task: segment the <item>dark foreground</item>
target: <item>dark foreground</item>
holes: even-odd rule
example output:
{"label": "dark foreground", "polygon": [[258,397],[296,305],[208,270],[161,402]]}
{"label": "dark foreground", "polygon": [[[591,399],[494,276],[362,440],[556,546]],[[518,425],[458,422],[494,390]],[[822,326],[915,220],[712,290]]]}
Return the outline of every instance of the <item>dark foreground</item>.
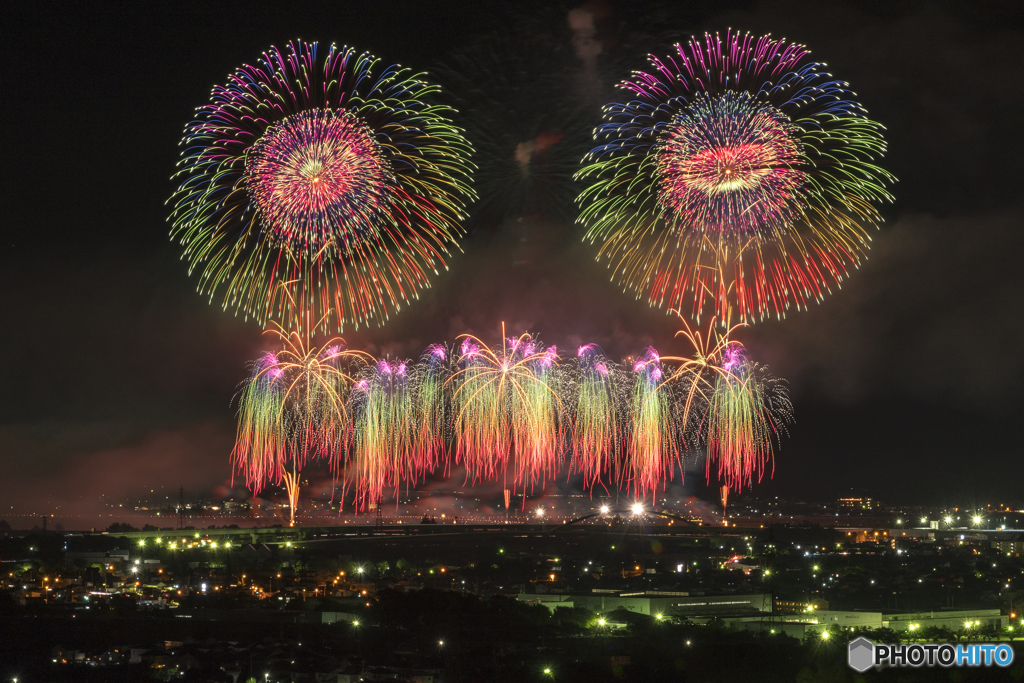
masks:
{"label": "dark foreground", "polygon": [[[609,614],[616,628],[595,627],[595,614],[581,609],[561,609],[552,614],[547,609],[500,596],[485,598],[461,593],[427,590],[405,594],[385,589],[362,611],[358,623],[309,624],[284,622],[294,612],[278,611],[279,621],[207,620],[196,610],[192,619],[175,616],[173,612],[118,614],[116,610],[58,618],[28,613],[8,604],[0,619],[0,660],[5,681],[143,681],[166,680],[207,681],[312,681],[402,680],[419,682],[506,681],[622,682],[627,681],[1024,681],[1024,665],[1017,663],[1008,669],[899,669],[856,674],[845,665],[847,636],[802,644],[787,636],[730,631],[711,625],[695,625],[629,613]],[[74,663],[74,651],[86,652],[92,661]],[[95,662],[95,653],[109,653],[110,663]],[[879,641],[893,634],[871,633]],[[132,663],[130,647],[141,651]]]}

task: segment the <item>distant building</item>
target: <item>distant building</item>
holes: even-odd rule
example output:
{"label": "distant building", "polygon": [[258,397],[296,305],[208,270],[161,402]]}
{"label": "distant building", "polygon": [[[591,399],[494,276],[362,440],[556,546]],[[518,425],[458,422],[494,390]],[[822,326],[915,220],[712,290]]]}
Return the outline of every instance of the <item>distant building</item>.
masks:
{"label": "distant building", "polygon": [[776,611],[784,614],[801,613],[816,610],[829,610],[829,601],[824,599],[819,598],[812,601],[775,600]]}
{"label": "distant building", "polygon": [[955,631],[963,630],[968,621],[972,624],[970,628],[982,629],[989,628],[1002,629],[1009,625],[1009,617],[1001,614],[998,608],[991,609],[959,610],[948,610],[924,612],[886,613],[883,617],[883,626],[898,631],[916,630],[931,627],[945,627]]}
{"label": "distant building", "polygon": [[1024,551],[1024,536],[1019,536],[1015,539],[1010,539],[994,541],[992,543],[993,548],[1007,555],[1020,556]]}
{"label": "distant building", "polygon": [[888,613],[864,611],[812,610],[802,613],[785,615],[726,617],[720,620],[728,628],[759,632],[784,633],[800,640],[828,629],[889,628],[896,631],[914,631],[931,627],[944,627],[954,631],[962,631],[969,622],[971,629],[1004,628],[1008,625],[1008,617],[1000,614],[1000,609],[968,610],[901,613]]}
{"label": "distant building", "polygon": [[771,600],[768,594],[703,596],[681,591],[645,591],[641,592],[598,593],[534,594],[520,593],[517,598],[523,602],[544,605],[553,611],[558,607],[573,607],[584,608],[603,613],[624,609],[640,614],[649,615],[663,614],[683,618],[689,618],[730,614],[753,614],[771,611]]}
{"label": "distant building", "polygon": [[850,511],[857,510],[872,510],[877,507],[877,503],[868,497],[859,497],[855,498],[840,498],[837,502],[837,507],[842,510],[846,510]]}

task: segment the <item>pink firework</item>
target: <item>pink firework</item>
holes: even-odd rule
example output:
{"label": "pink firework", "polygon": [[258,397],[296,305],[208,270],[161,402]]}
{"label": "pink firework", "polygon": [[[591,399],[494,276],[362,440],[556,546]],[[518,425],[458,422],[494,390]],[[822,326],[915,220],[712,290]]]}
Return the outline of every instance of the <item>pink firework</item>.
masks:
{"label": "pink firework", "polygon": [[363,233],[371,232],[389,203],[387,191],[393,183],[392,175],[378,145],[367,127],[354,115],[347,111],[314,109],[284,119],[257,143],[248,157],[246,175],[251,193],[261,215],[263,225],[284,243],[310,245],[339,244],[349,246]]}
{"label": "pink firework", "polygon": [[676,228],[711,235],[734,234],[765,238],[785,229],[798,211],[804,174],[797,167],[800,162],[800,147],[785,116],[770,106],[759,103],[746,93],[729,92],[716,97],[702,97],[678,116],[656,156],[659,180],[659,200],[667,211],[669,220]]}

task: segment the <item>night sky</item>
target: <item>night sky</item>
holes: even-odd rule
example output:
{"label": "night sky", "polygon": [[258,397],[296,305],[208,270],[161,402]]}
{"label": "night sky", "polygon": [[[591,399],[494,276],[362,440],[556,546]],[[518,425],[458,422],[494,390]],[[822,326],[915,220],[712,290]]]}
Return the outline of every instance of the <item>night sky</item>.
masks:
{"label": "night sky", "polygon": [[[2,42],[2,298],[4,331],[0,372],[0,514],[90,510],[105,496],[119,501],[160,487],[217,493],[229,479],[235,393],[250,360],[272,345],[259,326],[236,317],[198,295],[169,233],[167,201],[184,124],[233,68],[295,38],[348,45],[428,73],[452,62],[452,53],[535,33],[574,50],[566,14],[578,4],[499,7],[491,3],[3,3],[0,8]],[[887,125],[890,150],[883,164],[899,178],[867,262],[821,304],[739,333],[755,357],[790,382],[797,419],[776,458],[774,479],[755,486],[754,493],[823,501],[851,492],[890,502],[979,503],[1021,500],[1024,281],[1018,265],[1024,253],[1024,143],[1022,127],[1024,35],[1018,3],[838,2],[657,3],[617,1],[584,5],[594,13],[600,50],[587,92],[613,95],[612,85],[662,42],[732,27],[803,42],[856,92],[872,118]],[[475,217],[463,249],[429,291],[382,328],[344,332],[350,347],[413,357],[425,346],[467,332],[497,340],[502,320],[513,333],[529,331],[562,348],[598,341],[613,357],[634,353],[652,342],[666,355],[685,350],[673,338],[677,321],[616,288],[570,217],[519,223]],[[685,484],[698,495],[709,496],[701,471],[688,473]]]}

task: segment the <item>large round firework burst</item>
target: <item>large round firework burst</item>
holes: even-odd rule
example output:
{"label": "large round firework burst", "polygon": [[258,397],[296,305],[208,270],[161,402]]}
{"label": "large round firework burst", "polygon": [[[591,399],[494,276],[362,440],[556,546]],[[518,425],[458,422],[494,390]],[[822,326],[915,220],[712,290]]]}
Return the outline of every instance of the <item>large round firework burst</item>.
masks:
{"label": "large round firework burst", "polygon": [[380,69],[375,56],[332,45],[324,51],[316,43],[292,42],[285,51],[271,47],[255,65],[242,66],[212,91],[211,100],[185,128],[179,189],[173,196],[172,237],[182,242],[191,269],[199,272],[199,290],[260,322],[278,318],[288,329],[309,328],[311,320],[338,327],[381,322],[429,285],[462,231],[465,202],[473,196],[468,184],[469,146],[449,117],[453,110],[427,102],[438,89],[397,64]]}
{"label": "large round firework burst", "polygon": [[869,247],[869,228],[881,222],[875,205],[892,198],[884,187],[895,179],[873,162],[886,151],[881,125],[869,119],[845,82],[835,80],[820,63],[809,61],[806,47],[766,36],[757,38],[732,31],[679,45],[667,59],[650,56],[651,69],[621,83],[630,100],[605,106],[605,120],[594,133],[601,144],[591,151],[578,177],[592,181],[579,197],[588,240],[600,242],[599,258],[607,258],[615,279],[655,305],[689,311],[699,320],[706,306],[723,321],[734,307],[742,322],[783,315],[791,306],[804,307],[822,296],[863,260]]}

